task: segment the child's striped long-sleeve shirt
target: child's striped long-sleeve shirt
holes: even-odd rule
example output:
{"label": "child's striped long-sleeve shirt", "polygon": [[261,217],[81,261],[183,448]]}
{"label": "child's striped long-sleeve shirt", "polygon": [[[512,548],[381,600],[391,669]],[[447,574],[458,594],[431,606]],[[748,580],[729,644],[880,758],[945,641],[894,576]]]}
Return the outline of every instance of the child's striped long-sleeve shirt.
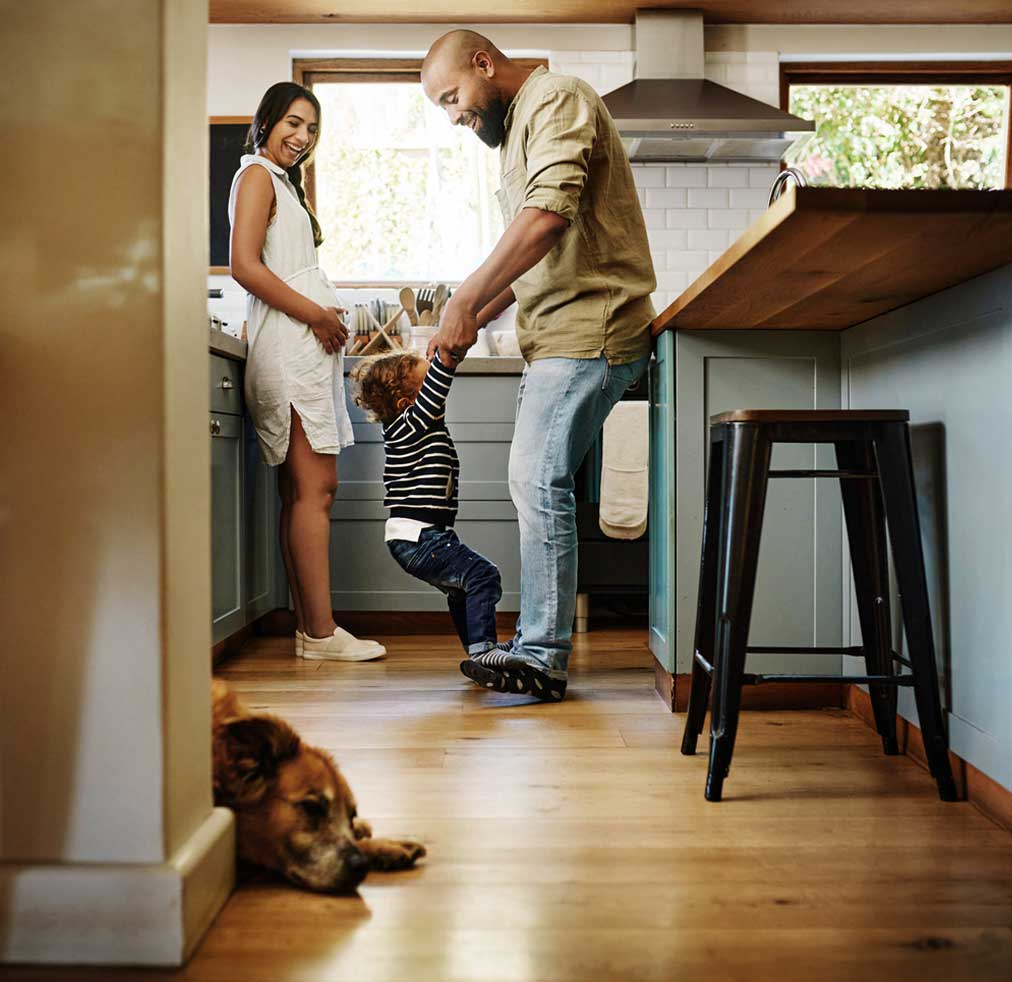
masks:
{"label": "child's striped long-sleeve shirt", "polygon": [[385,449],[384,483],[386,494],[384,504],[391,509],[391,517],[412,519],[430,524],[448,527],[454,523],[458,507],[458,488],[459,462],[455,447],[445,423],[445,406],[455,370],[444,365],[436,354],[433,358],[415,402],[383,429]]}

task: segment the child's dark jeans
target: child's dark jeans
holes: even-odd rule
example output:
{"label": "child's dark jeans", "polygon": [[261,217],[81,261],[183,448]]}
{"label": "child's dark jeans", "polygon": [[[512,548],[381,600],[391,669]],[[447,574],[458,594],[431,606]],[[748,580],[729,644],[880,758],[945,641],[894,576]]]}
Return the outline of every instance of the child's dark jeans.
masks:
{"label": "child's dark jeans", "polygon": [[434,586],[446,595],[450,614],[465,651],[472,656],[486,651],[496,646],[496,605],[502,594],[500,573],[494,563],[462,544],[453,530],[435,526],[423,529],[417,543],[406,540],[389,540],[387,544],[392,556],[407,573]]}

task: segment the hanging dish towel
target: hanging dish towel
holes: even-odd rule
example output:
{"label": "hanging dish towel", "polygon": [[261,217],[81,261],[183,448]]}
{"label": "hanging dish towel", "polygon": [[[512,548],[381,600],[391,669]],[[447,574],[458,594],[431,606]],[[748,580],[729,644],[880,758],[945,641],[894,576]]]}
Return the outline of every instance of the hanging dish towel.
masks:
{"label": "hanging dish towel", "polygon": [[600,529],[611,538],[634,539],[643,534],[647,526],[649,485],[649,404],[645,401],[618,401],[604,423],[599,519]]}

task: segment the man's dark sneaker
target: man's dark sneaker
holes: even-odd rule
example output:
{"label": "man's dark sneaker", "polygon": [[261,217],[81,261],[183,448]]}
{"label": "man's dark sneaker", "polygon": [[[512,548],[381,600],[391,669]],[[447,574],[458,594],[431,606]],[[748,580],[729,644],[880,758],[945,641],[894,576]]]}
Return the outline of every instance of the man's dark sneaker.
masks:
{"label": "man's dark sneaker", "polygon": [[498,647],[460,662],[460,669],[465,676],[483,687],[504,693],[527,694],[546,702],[560,702],[565,696],[567,681],[563,679],[555,679],[532,665],[516,657],[509,651]]}

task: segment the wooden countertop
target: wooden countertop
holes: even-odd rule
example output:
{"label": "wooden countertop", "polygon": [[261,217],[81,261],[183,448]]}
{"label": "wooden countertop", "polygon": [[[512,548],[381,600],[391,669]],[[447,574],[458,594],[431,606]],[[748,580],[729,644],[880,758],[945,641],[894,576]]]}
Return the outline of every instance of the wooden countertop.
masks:
{"label": "wooden countertop", "polygon": [[668,329],[778,329],[841,330],[1012,262],[1012,191],[883,190],[791,187],[652,323],[654,335]]}

